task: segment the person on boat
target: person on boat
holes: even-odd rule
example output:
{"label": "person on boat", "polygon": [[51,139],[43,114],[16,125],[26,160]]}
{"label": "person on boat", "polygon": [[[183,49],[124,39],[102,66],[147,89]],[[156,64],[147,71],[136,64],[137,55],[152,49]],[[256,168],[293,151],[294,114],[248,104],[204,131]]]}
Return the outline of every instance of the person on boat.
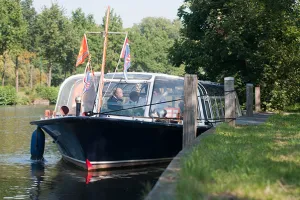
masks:
{"label": "person on boat", "polygon": [[128,105],[133,106],[139,106],[146,105],[146,99],[141,97],[140,98],[140,93],[136,91],[132,91],[129,95],[129,98]]}
{"label": "person on boat", "polygon": [[123,90],[120,88],[116,88],[112,96],[108,99],[107,104],[108,109],[113,110],[119,110],[123,109]]}
{"label": "person on boat", "polygon": [[145,100],[144,99],[140,97],[140,93],[136,91],[131,91],[129,95],[129,101],[123,104],[123,108],[126,109],[123,113],[126,113],[126,115],[131,116],[144,116],[145,108],[145,106],[143,106],[147,103],[143,101]]}
{"label": "person on boat", "polygon": [[132,91],[131,93],[130,91],[129,98],[128,102],[125,103],[123,107],[127,109],[130,109],[132,112],[133,110],[129,108],[135,107],[138,106],[139,106],[139,93],[136,91]]}
{"label": "person on boat", "polygon": [[139,93],[135,91],[132,91],[129,95],[130,100],[129,98],[129,104],[132,105],[137,105],[139,101]]}
{"label": "person on boat", "polygon": [[151,106],[151,109],[153,113],[159,112],[159,111],[164,109],[163,101],[164,102],[167,100],[164,97],[164,95],[162,95],[159,88],[154,88],[153,91],[152,101],[151,104],[155,104]]}

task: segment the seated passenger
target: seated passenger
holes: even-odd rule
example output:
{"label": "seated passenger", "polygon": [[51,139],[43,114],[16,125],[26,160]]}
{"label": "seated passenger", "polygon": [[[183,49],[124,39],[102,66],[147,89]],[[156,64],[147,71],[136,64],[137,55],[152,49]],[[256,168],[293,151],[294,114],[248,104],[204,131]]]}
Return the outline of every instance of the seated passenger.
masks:
{"label": "seated passenger", "polygon": [[132,91],[129,95],[130,101],[129,99],[129,104],[133,105],[137,105],[139,101],[139,93],[135,91]]}
{"label": "seated passenger", "polygon": [[146,101],[145,98],[140,97],[139,93],[136,91],[132,91],[129,95],[129,99],[128,104],[127,102],[128,107],[139,106],[146,105]]}
{"label": "seated passenger", "polygon": [[112,96],[108,99],[107,104],[108,109],[115,110],[119,110],[123,109],[123,92],[121,88],[116,88],[113,94],[113,96]]}
{"label": "seated passenger", "polygon": [[143,101],[140,101],[139,93],[135,91],[132,91],[129,95],[129,100],[125,105],[124,103],[124,108],[128,109],[126,114],[130,116],[143,116],[144,114],[145,107],[139,107],[144,105],[139,104]]}
{"label": "seated passenger", "polygon": [[162,95],[159,88],[154,88],[153,93],[152,100],[151,105],[152,103],[151,108],[152,112],[156,112],[161,110],[163,109],[165,105],[162,103],[166,101],[165,97]]}

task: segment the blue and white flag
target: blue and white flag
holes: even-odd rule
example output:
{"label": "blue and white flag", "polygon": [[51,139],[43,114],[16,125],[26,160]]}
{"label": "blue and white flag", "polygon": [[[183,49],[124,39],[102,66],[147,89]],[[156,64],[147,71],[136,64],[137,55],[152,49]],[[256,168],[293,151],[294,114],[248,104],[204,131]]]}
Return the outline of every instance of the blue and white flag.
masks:
{"label": "blue and white flag", "polygon": [[123,46],[121,54],[121,58],[124,58],[124,68],[123,70],[126,81],[127,79],[127,71],[129,68],[131,64],[130,59],[130,49],[128,39],[126,38]]}
{"label": "blue and white flag", "polygon": [[89,66],[86,70],[85,76],[83,80],[84,83],[83,94],[86,92],[87,92],[91,85],[91,73],[89,68]]}

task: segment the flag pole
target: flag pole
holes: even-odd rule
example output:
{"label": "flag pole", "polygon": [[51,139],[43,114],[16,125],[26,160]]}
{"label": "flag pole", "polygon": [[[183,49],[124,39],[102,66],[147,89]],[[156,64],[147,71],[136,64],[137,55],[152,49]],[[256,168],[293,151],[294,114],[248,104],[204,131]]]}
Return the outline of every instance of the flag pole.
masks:
{"label": "flag pole", "polygon": [[104,37],[105,35],[103,50],[102,64],[101,69],[101,77],[100,79],[98,89],[99,87],[98,100],[98,106],[97,110],[99,114],[102,104],[102,97],[104,82],[104,71],[106,59],[106,52],[108,40],[108,29],[109,19],[110,11],[110,7],[108,6],[106,17],[106,21],[105,28]]}

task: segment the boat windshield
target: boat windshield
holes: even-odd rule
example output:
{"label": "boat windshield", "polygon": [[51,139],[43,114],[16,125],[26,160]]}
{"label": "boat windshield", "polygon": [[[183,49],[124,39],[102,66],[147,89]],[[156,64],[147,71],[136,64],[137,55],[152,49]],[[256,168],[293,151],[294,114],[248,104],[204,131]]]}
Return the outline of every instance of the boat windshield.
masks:
{"label": "boat windshield", "polygon": [[82,100],[82,106],[81,111],[83,112],[88,111],[92,111],[93,109],[97,93],[95,88],[98,86],[99,80],[99,75],[95,75],[95,77],[91,80],[90,85],[90,86],[86,92],[84,92],[84,85],[83,80],[84,76],[78,76],[78,75],[71,78],[67,79],[65,83],[62,85],[57,102],[55,112],[56,110],[57,115],[61,115],[60,110],[61,106],[67,106],[69,109],[69,115],[75,115],[76,104],[75,99],[77,96],[81,96]]}
{"label": "boat windshield", "polygon": [[159,112],[163,110],[167,111],[167,113],[165,117],[170,118],[177,118],[181,116],[183,116],[183,111],[184,103],[183,105],[184,97],[184,90],[183,92],[184,85],[184,81],[183,79],[175,78],[170,78],[162,76],[157,76],[155,79],[151,103],[150,112],[150,116],[158,117],[158,112]]}
{"label": "boat windshield", "polygon": [[149,88],[149,83],[141,82],[143,83],[129,83],[111,82],[111,83],[107,82],[104,84],[103,95],[103,103],[101,109],[101,113],[106,112],[105,113],[114,115],[131,116],[144,116],[147,103],[148,94]]}

